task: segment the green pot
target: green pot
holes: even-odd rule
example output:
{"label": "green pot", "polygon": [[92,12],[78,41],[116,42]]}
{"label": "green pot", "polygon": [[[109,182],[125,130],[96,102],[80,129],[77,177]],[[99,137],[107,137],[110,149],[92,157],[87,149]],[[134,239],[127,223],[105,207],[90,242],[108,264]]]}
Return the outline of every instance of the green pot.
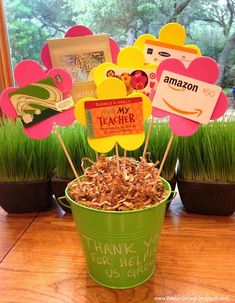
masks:
{"label": "green pot", "polygon": [[88,272],[92,279],[104,286],[117,289],[125,289],[135,287],[145,282],[151,277],[155,270],[155,258],[167,202],[171,193],[171,188],[168,182],[162,179],[164,185],[168,192],[167,197],[158,204],[145,209],[126,211],[104,211],[86,207],[75,202],[68,195],[69,190],[67,186],[65,193],[66,198],[70,204],[73,216],[77,230],[80,236],[84,252],[87,262]]}

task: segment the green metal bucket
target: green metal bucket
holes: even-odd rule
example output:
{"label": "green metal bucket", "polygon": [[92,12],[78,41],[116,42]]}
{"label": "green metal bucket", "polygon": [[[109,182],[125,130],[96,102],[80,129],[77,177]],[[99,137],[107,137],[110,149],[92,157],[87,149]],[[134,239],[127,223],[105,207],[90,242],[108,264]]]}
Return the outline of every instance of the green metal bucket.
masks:
{"label": "green metal bucket", "polygon": [[[80,237],[87,262],[88,272],[92,279],[98,283],[109,288],[122,289],[132,288],[141,284],[148,280],[154,274],[156,253],[167,202],[171,193],[171,188],[168,182],[162,179],[164,187],[168,190],[168,196],[158,204],[149,208],[139,210],[125,211],[121,212],[115,211],[104,211],[86,207],[78,204],[71,199],[68,194],[69,190],[67,186],[65,193],[66,198],[70,204],[75,224]],[[59,199],[61,201],[64,197]]]}

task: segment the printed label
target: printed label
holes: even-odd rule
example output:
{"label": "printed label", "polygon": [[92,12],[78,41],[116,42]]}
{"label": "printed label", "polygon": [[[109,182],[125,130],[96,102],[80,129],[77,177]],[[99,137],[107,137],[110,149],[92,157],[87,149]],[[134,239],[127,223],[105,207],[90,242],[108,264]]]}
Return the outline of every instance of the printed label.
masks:
{"label": "printed label", "polygon": [[143,113],[143,106],[141,97],[136,97],[134,98],[115,99],[105,100],[89,101],[85,102],[85,107],[87,127],[88,137],[92,138],[107,137],[117,135],[125,135],[142,133],[144,132]]}
{"label": "printed label", "polygon": [[155,64],[159,65],[160,63],[166,59],[170,58],[174,58],[178,59],[182,61],[187,68],[191,62],[192,61],[196,58],[198,57],[197,50],[192,48],[190,48],[183,46],[169,44],[164,42],[156,41],[146,40],[144,50],[145,62],[149,64]]}
{"label": "printed label", "polygon": [[74,102],[72,97],[70,97],[68,98],[56,103],[56,108],[59,112],[60,111],[66,110],[74,106]]}
{"label": "printed label", "polygon": [[191,78],[175,73],[165,70],[162,74],[156,90],[156,93],[153,102],[153,106],[166,111],[189,119],[203,124],[207,124],[210,119],[222,89],[221,87]]}

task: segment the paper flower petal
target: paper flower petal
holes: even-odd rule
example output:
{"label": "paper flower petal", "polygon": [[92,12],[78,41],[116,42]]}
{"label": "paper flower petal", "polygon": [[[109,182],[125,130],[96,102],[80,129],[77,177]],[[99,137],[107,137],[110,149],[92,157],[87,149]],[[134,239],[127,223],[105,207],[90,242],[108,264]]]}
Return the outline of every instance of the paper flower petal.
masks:
{"label": "paper flower petal", "polygon": [[10,93],[17,89],[13,87],[11,87],[6,89],[2,92],[0,99],[0,106],[2,111],[7,117],[14,118],[18,118],[18,116],[13,105],[12,104],[8,95]]}
{"label": "paper flower petal", "polygon": [[204,56],[202,57],[197,58],[191,62],[188,68],[188,74],[187,72],[188,77],[194,78],[199,80],[213,84],[217,81],[220,72],[219,69],[218,65],[215,60],[209,57]]}
{"label": "paper flower petal", "polygon": [[[115,78],[109,78],[102,81],[97,88],[97,98],[100,99],[107,99],[122,98],[126,97],[126,88],[123,82]],[[109,81],[104,81],[107,80]]]}
{"label": "paper flower petal", "polygon": [[45,77],[45,73],[41,65],[37,62],[33,60],[23,60],[15,66],[14,73],[14,77],[16,82],[19,87],[25,86],[31,83],[36,82],[44,78]]}
{"label": "paper flower petal", "polygon": [[172,131],[175,135],[181,136],[183,137],[193,135],[198,129],[200,125],[198,122],[195,122],[179,116],[172,114],[170,116],[169,126]]}
{"label": "paper flower petal", "polygon": [[221,92],[221,93],[214,109],[213,113],[211,117],[212,120],[220,118],[222,116],[223,116],[226,111],[228,107],[228,103],[227,96],[223,93],[225,92]]}
{"label": "paper flower petal", "polygon": [[82,36],[93,35],[93,33],[88,27],[81,25],[75,25],[73,26],[67,30],[66,34],[65,32],[65,37],[77,37]]}
{"label": "paper flower petal", "polygon": [[169,113],[163,110],[153,107],[152,111],[152,115],[157,118],[164,118],[170,115],[169,114]]}
{"label": "paper flower petal", "polygon": [[129,68],[135,68],[133,69],[143,68],[144,66],[144,57],[142,52],[137,48],[133,46],[130,46],[126,47],[121,51],[120,52],[117,59],[117,63],[118,67]]}

